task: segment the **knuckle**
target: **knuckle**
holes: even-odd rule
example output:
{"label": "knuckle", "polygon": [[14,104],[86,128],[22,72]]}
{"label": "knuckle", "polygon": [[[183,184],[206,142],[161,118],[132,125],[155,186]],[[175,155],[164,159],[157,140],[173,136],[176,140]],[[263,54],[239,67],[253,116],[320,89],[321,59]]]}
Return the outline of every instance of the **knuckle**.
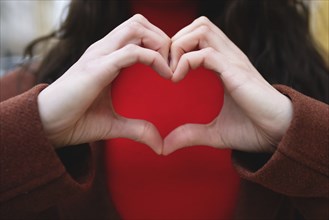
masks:
{"label": "knuckle", "polygon": [[204,49],[204,56],[207,58],[209,58],[213,56],[216,52],[216,50],[215,49],[211,47],[208,47]]}
{"label": "knuckle", "polygon": [[118,53],[120,53],[122,57],[126,57],[126,59],[128,59],[128,57],[131,62],[134,62],[134,60],[138,59],[139,53],[139,49],[137,45],[133,44],[128,44],[126,45],[119,50],[118,49]]}
{"label": "knuckle", "polygon": [[208,41],[209,35],[212,31],[210,27],[206,25],[203,25],[203,24],[197,28],[197,30],[199,41],[201,43],[199,43],[201,47],[205,47],[209,44],[207,43]]}
{"label": "knuckle", "polygon": [[201,55],[202,59],[202,65],[204,65],[208,66],[209,64],[212,65],[216,59],[217,51],[214,49],[210,47],[208,47],[204,49],[203,50]]}
{"label": "knuckle", "polygon": [[180,59],[181,61],[185,63],[188,62],[190,54],[186,53],[182,55]]}
{"label": "knuckle", "polygon": [[171,43],[170,48],[171,51],[176,51],[179,47],[179,46],[177,42],[178,41],[175,41]]}
{"label": "knuckle", "polygon": [[210,21],[206,16],[202,16],[198,18],[197,21],[198,23],[206,25],[210,23]]}
{"label": "knuckle", "polygon": [[249,58],[245,53],[241,52],[241,54],[242,60],[243,60],[248,63],[252,63],[251,62]]}
{"label": "knuckle", "polygon": [[163,41],[163,46],[161,47],[168,48],[172,45],[172,43],[171,39],[167,36],[166,36]]}
{"label": "knuckle", "polygon": [[150,53],[154,58],[154,60],[158,60],[163,58],[162,57],[160,53],[152,50],[149,51]]}
{"label": "knuckle", "polygon": [[136,54],[138,51],[138,46],[134,44],[128,44],[123,48],[125,51],[125,52],[133,54]]}
{"label": "knuckle", "polygon": [[207,25],[206,24],[202,24],[198,27],[198,31],[201,33],[199,34],[206,35],[210,32],[211,32],[211,28]]}
{"label": "knuckle", "polygon": [[190,129],[188,129],[188,126],[191,124],[187,124],[187,125],[180,127],[180,132],[186,140],[188,144],[189,144],[193,142],[193,135]]}
{"label": "knuckle", "polygon": [[89,45],[86,50],[88,51],[92,51],[95,47],[96,42],[94,43]]}
{"label": "knuckle", "polygon": [[142,23],[147,21],[147,19],[142,15],[138,13],[136,14],[132,17],[132,21],[133,20],[137,22],[141,22]]}
{"label": "knuckle", "polygon": [[127,31],[128,33],[134,36],[139,36],[144,32],[144,28],[140,23],[135,21],[130,21],[132,22],[129,22],[127,26],[126,25]]}
{"label": "knuckle", "polygon": [[95,50],[97,49],[95,48],[97,48],[99,43],[98,42],[98,41],[88,46],[88,49],[87,47],[86,52],[91,52]]}
{"label": "knuckle", "polygon": [[146,122],[142,124],[144,125],[143,126],[140,133],[138,138],[137,139],[138,142],[144,142],[146,138],[148,133],[151,131],[152,125],[152,124]]}
{"label": "knuckle", "polygon": [[216,51],[213,47],[210,47],[206,48],[206,50],[208,54],[212,54],[216,53]]}

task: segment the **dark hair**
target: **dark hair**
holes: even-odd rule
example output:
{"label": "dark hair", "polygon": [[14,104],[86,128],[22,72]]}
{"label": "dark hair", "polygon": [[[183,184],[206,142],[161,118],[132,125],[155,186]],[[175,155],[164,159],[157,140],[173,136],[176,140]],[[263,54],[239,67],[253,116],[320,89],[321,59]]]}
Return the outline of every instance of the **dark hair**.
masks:
{"label": "dark hair", "polygon": [[[285,84],[307,95],[328,103],[328,67],[315,47],[309,29],[309,10],[301,1],[295,0],[216,0],[202,0],[200,10],[200,15],[205,15],[223,30],[228,36],[249,58],[266,80],[273,84]],[[39,43],[54,38],[60,40],[44,58],[37,72],[38,82],[44,82],[51,83],[64,73],[83,53],[90,45],[104,36],[130,16],[128,3],[126,1],[114,0],[101,1],[93,0],[73,0],[70,6],[66,20],[62,24],[60,28],[49,35],[32,42],[25,50],[26,55],[33,57],[33,51]]]}

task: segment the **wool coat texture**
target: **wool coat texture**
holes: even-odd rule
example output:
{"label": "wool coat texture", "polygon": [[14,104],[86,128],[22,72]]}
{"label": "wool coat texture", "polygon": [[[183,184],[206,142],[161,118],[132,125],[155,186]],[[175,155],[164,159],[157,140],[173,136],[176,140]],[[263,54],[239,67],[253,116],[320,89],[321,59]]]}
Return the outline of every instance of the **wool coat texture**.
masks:
{"label": "wool coat texture", "polygon": [[[34,85],[35,78],[32,74],[21,71],[14,71],[1,78],[0,91],[1,100],[0,111],[0,219],[121,219],[108,195],[102,154],[105,144],[101,142],[66,147],[56,150],[46,137],[39,117],[37,101],[38,94],[49,85],[44,84]],[[328,105],[306,96],[284,85],[274,85],[276,89],[291,99],[294,111],[290,127],[278,145],[276,150],[273,154],[251,153],[233,151],[232,160],[235,168],[241,179],[239,195],[235,212],[235,219],[329,219],[329,109]]]}

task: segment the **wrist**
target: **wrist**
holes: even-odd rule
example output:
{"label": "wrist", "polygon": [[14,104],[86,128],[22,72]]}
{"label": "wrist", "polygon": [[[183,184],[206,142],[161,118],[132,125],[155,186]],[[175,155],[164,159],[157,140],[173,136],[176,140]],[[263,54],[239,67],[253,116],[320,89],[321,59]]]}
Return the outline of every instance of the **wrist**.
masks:
{"label": "wrist", "polygon": [[53,136],[50,128],[51,122],[51,121],[48,116],[49,114],[49,110],[48,110],[50,105],[47,102],[48,99],[45,97],[45,90],[43,90],[38,96],[37,100],[38,106],[39,115],[40,119],[44,132],[45,136],[54,147],[54,148],[58,148],[59,146],[56,140]]}
{"label": "wrist", "polygon": [[293,105],[291,100],[286,96],[282,94],[282,100],[283,100],[281,105],[282,107],[281,113],[279,119],[276,123],[277,127],[276,131],[274,132],[275,136],[274,142],[271,148],[275,151],[276,148],[289,128],[290,127],[293,116]]}

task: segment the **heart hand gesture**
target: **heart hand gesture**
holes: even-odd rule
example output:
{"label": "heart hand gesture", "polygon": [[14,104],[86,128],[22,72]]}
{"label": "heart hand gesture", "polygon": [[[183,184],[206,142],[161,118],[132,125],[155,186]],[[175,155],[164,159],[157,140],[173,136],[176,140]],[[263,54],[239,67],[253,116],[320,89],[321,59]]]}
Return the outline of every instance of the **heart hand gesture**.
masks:
{"label": "heart hand gesture", "polygon": [[[196,145],[206,145],[219,148],[225,147],[245,151],[271,152],[287,129],[292,117],[292,106],[289,99],[277,91],[265,81],[241,50],[232,43],[221,30],[204,17],[198,19],[180,31],[171,39],[159,29],[150,23],[142,15],[136,15],[119,26],[102,39],[90,46],[78,61],[60,78],[40,93],[38,100],[40,115],[46,133],[55,146],[63,146],[119,137],[127,138],[144,143],[149,146],[157,153],[166,155],[184,147]],[[183,79],[189,70],[202,66],[218,73],[224,85],[225,91],[224,105],[220,114],[208,125],[188,124],[180,126],[170,133],[163,141],[154,125],[144,120],[128,119],[117,114],[114,110],[109,95],[111,84],[122,68],[130,66],[138,61],[150,66],[164,78],[177,82]],[[170,65],[167,61],[170,53],[171,60]]]}

